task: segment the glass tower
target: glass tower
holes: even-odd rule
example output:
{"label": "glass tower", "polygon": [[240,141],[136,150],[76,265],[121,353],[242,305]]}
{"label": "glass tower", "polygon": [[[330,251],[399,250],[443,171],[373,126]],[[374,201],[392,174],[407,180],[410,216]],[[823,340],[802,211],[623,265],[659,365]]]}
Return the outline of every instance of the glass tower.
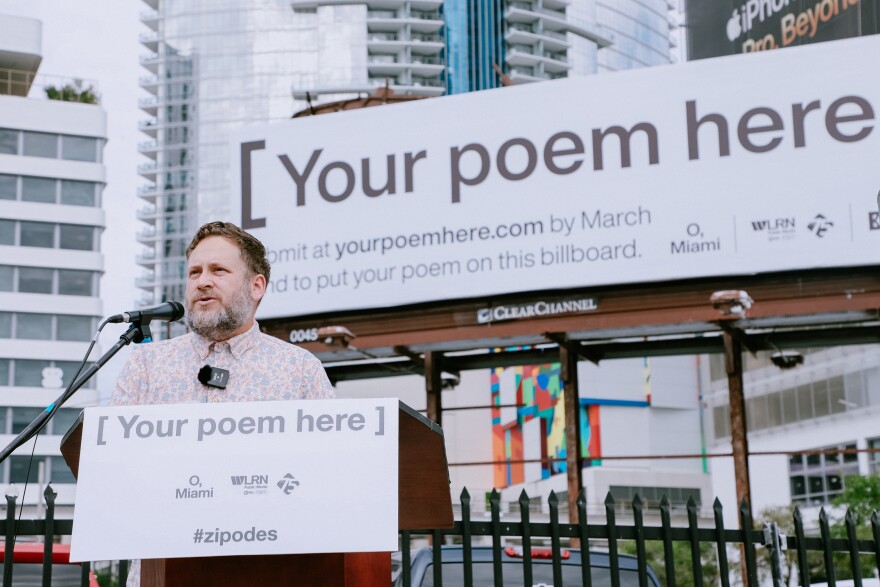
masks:
{"label": "glass tower", "polygon": [[146,247],[136,260],[146,270],[136,283],[143,291],[141,303],[146,305],[184,298],[185,248],[199,224],[227,215],[229,204],[229,170],[228,131],[244,125],[288,119],[298,108],[291,94],[291,85],[315,80],[320,65],[318,55],[317,14],[296,14],[286,0],[144,0],[149,8],[140,19],[151,30],[139,39],[148,52],[141,59],[141,65],[151,73],[141,79],[141,85],[150,95],[139,104],[148,117],[138,127],[152,139],[141,144],[139,151],[151,160],[138,168],[147,183],[137,193],[147,203],[136,214],[147,226],[138,233],[138,241]]}

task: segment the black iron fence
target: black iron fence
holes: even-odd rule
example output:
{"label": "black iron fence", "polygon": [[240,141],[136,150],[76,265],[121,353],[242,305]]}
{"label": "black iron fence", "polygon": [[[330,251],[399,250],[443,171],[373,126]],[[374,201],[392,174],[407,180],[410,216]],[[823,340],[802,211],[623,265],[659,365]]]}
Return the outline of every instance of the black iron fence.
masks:
{"label": "black iron fence", "polygon": [[[621,587],[621,569],[638,578],[630,583],[648,587],[659,582],[668,587],[695,585],[798,585],[808,587],[818,581],[833,587],[841,577],[851,580],[854,587],[863,587],[863,576],[875,574],[880,565],[880,519],[875,511],[869,520],[860,520],[849,509],[840,524],[833,524],[823,508],[809,534],[799,509],[793,508],[790,535],[782,531],[778,522],[765,523],[762,529],[736,530],[724,528],[722,503],[715,499],[711,518],[700,520],[698,504],[691,497],[686,506],[686,525],[672,525],[672,504],[664,496],[651,511],[637,494],[631,502],[631,521],[617,523],[620,508],[609,492],[604,502],[604,523],[589,523],[585,496],[581,492],[577,501],[579,524],[561,523],[557,494],[551,493],[547,502],[549,510],[546,521],[531,521],[534,503],[523,490],[519,498],[519,520],[508,520],[502,513],[500,494],[493,489],[488,499],[489,519],[475,519],[471,512],[472,499],[466,488],[460,495],[461,515],[452,528],[402,531],[398,585],[413,587],[412,542],[426,539],[431,545],[431,563],[426,585],[444,586],[444,545],[460,545],[462,575],[456,580],[466,587],[487,585],[474,581],[474,551],[481,540],[491,545],[492,586],[522,585],[532,587],[539,550],[549,553],[539,562],[552,565],[553,587],[563,586],[562,568],[568,551],[580,552],[579,579],[565,584],[593,587],[596,573],[590,565],[600,551],[612,587]],[[6,495],[6,516],[0,523],[5,542],[3,562],[3,587],[11,587],[17,565],[13,565],[14,544],[42,539],[42,585],[49,587],[56,567],[52,562],[60,541],[72,533],[72,519],[55,519],[55,493],[49,485],[44,492],[45,512],[44,519],[16,519],[17,497]],[[522,568],[514,582],[505,581],[505,546],[516,544]],[[125,585],[129,561],[111,565],[115,572],[101,579],[101,585]],[[742,528],[754,528],[748,503],[742,502],[737,513]],[[89,586],[91,565],[85,562],[80,569],[80,586]],[[659,512],[660,525],[644,525],[645,514]]]}

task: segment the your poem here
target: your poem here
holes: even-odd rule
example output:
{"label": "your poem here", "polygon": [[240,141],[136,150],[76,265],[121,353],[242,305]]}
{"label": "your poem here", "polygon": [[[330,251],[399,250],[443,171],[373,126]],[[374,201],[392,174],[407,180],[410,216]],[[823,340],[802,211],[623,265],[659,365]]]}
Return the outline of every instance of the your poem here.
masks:
{"label": "your poem here", "polygon": [[98,416],[97,445],[104,446],[111,442],[161,442],[166,439],[193,438],[199,443],[226,437],[260,435],[309,434],[334,433],[361,433],[381,436],[385,435],[385,406],[376,406],[375,411],[317,412],[303,408],[297,409],[295,414],[270,414],[218,417],[178,418],[156,418],[137,413],[113,416],[105,415]]}

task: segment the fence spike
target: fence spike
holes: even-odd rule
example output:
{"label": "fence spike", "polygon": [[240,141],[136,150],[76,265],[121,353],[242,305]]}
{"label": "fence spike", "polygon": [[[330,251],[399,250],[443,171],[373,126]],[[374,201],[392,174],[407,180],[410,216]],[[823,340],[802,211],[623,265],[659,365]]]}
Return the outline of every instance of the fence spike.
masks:
{"label": "fence spike", "polygon": [[697,509],[697,504],[692,494],[687,501],[686,505],[688,522],[689,538],[691,548],[692,568],[694,585],[703,585],[702,568],[702,563],[700,547]]}
{"label": "fence spike", "polygon": [[42,573],[43,575],[43,585],[48,586],[52,585],[52,552],[54,536],[55,499],[57,494],[50,483],[46,487],[43,493],[46,504],[44,540],[43,563]]}
{"label": "fence spike", "polygon": [[[12,483],[7,489],[5,497],[7,506],[6,519],[5,553],[10,553],[14,552],[14,542],[17,531],[15,521],[15,513],[18,494],[17,488]],[[12,583],[13,569],[13,556],[5,556],[3,563],[3,587],[11,587]]]}
{"label": "fence spike", "polygon": [[519,500],[522,529],[523,567],[524,584],[529,585],[533,584],[532,554],[531,549],[530,500],[524,488],[521,492]]}
{"label": "fence spike", "polygon": [[819,521],[820,533],[823,544],[823,553],[825,565],[826,576],[826,580],[828,587],[836,587],[836,582],[835,573],[829,523],[828,517],[824,507],[821,507],[819,515]]}
{"label": "fence spike", "polygon": [[473,587],[473,581],[471,521],[470,503],[471,498],[466,486],[462,491],[461,495],[462,527],[462,543],[463,565],[463,578],[465,587]]}
{"label": "fence spike", "polygon": [[617,538],[617,532],[615,510],[615,501],[609,490],[605,499],[606,523],[608,535],[609,562],[612,587],[620,587],[620,573],[618,549]]}
{"label": "fence spike", "polygon": [[845,522],[847,537],[849,545],[851,570],[853,575],[854,587],[862,587],[861,563],[860,558],[858,540],[856,530],[856,523],[855,516],[851,508],[847,508],[845,515]]}
{"label": "fence spike", "polygon": [[[589,547],[589,530],[586,506],[587,502],[585,489],[582,487],[579,492],[576,503],[578,510],[579,530],[581,542],[580,546],[581,554],[581,578],[583,587],[592,587],[590,554]],[[526,586],[531,583],[525,582]]]}
{"label": "fence spike", "polygon": [[721,582],[721,587],[730,587],[729,574],[729,570],[723,513],[723,505],[717,496],[713,504],[716,541],[716,551]]}
{"label": "fence spike", "polygon": [[873,511],[870,519],[874,548],[875,563],[880,569],[880,519],[876,510]]}
{"label": "fence spike", "polygon": [[798,573],[802,587],[810,587],[810,580],[804,529],[802,514],[799,508],[795,507],[793,514],[793,518],[797,548]]}
{"label": "fence spike", "polygon": [[740,503],[740,516],[743,539],[743,545],[746,567],[747,585],[754,587],[759,585],[757,578],[757,563],[753,537],[754,527],[749,504],[747,500],[743,498]]}
{"label": "fence spike", "polygon": [[639,587],[648,587],[647,564],[646,557],[645,538],[643,514],[643,504],[640,497],[637,493],[633,498],[632,503],[633,515],[635,530],[637,572],[639,584]]}
{"label": "fence spike", "polygon": [[495,587],[503,587],[503,575],[501,555],[502,555],[501,541],[500,508],[500,495],[497,489],[493,489],[490,495],[492,537],[492,541],[493,571]]}
{"label": "fence spike", "polygon": [[551,491],[548,501],[549,505],[552,561],[553,585],[562,585],[561,554],[561,548],[560,531],[558,511],[558,498],[555,491]]}
{"label": "fence spike", "polygon": [[666,587],[675,587],[676,582],[674,556],[671,528],[671,513],[670,515],[671,502],[665,494],[661,498],[659,504],[660,509],[662,533],[664,553],[664,561],[666,581]]}

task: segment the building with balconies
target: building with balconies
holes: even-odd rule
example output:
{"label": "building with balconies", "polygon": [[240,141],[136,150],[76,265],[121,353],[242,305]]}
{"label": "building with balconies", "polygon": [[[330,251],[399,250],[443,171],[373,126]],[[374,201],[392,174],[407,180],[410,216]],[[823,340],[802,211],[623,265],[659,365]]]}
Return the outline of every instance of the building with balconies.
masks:
{"label": "building with balconies", "polygon": [[[106,137],[106,114],[99,105],[47,99],[49,85],[75,88],[74,82],[47,78],[38,73],[42,49],[42,26],[38,20],[0,15],[0,417],[0,443],[6,445],[59,396],[76,372],[103,313],[98,288],[105,264],[98,244],[106,221],[101,205],[105,176],[102,154]],[[92,381],[60,409],[36,441],[33,463],[30,456],[33,444],[29,442],[0,466],[0,482],[41,485],[51,482],[58,493],[57,503],[69,514],[74,495],[73,477],[59,453],[60,438],[77,418],[81,406],[98,404],[99,394]],[[26,492],[26,504],[36,504],[43,487],[34,487]]]}
{"label": "building with balconies", "polygon": [[[321,42],[318,49],[318,62],[333,63],[345,60],[350,67],[344,73],[338,68],[319,68],[316,77],[294,85],[293,92],[296,98],[330,100],[349,97],[353,93],[373,93],[376,88],[387,86],[396,92],[434,96],[493,88],[501,85],[500,69],[516,84],[566,77],[574,70],[569,54],[573,49],[583,52],[578,42],[586,43],[593,55],[601,48],[612,45],[614,36],[593,21],[572,17],[570,0],[520,0],[512,2],[464,2],[460,0],[420,0],[413,2],[398,0],[291,0],[296,13],[316,15],[318,39],[332,36],[333,43]],[[346,35],[331,30],[344,18]],[[574,73],[595,73],[595,63]]]}

